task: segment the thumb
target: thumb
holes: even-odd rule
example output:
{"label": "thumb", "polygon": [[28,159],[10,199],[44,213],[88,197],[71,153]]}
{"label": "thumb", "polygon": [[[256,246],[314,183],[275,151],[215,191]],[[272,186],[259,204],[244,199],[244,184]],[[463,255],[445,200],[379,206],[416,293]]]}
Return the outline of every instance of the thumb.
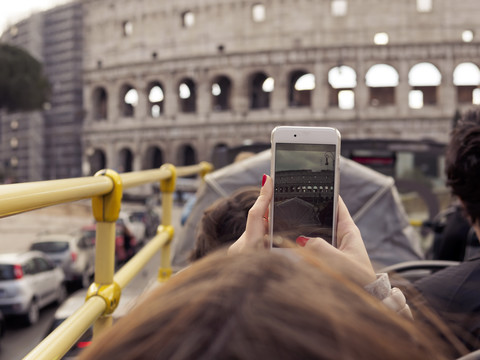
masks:
{"label": "thumb", "polygon": [[[304,238],[304,247],[309,250],[322,257],[327,256],[336,255],[338,249],[335,248],[325,240],[322,238],[316,237],[318,238]],[[297,239],[297,243],[301,246],[302,240]]]}
{"label": "thumb", "polygon": [[264,246],[264,237],[267,232],[266,219],[265,217],[268,213],[268,209],[273,193],[273,184],[272,180],[268,175],[264,175],[263,181],[263,185],[261,189],[260,194],[256,201],[248,213],[245,231],[237,241],[229,247],[229,253],[240,252],[248,248],[258,248]]}

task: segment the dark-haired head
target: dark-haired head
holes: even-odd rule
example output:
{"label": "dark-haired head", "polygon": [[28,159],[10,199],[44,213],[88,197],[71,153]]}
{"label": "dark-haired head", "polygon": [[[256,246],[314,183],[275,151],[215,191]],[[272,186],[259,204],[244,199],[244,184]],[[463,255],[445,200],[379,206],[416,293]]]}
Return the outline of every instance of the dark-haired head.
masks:
{"label": "dark-haired head", "polygon": [[232,244],[241,236],[245,229],[248,212],[255,202],[260,192],[260,188],[251,186],[239,189],[227,197],[219,199],[216,201],[205,210],[197,228],[194,248],[190,256],[190,261],[194,261],[199,259],[211,251],[220,247]]}
{"label": "dark-haired head", "polygon": [[479,184],[480,174],[480,109],[475,109],[467,112],[457,121],[452,131],[450,141],[447,147],[446,162],[447,185],[451,188],[453,194],[459,198],[464,206],[467,214],[473,224],[478,224],[480,217],[480,188]]}

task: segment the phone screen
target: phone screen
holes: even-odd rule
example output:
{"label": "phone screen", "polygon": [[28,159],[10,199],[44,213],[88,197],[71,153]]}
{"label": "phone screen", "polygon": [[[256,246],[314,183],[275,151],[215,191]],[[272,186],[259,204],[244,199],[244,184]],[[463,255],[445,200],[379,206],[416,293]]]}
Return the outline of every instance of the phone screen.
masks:
{"label": "phone screen", "polygon": [[[320,237],[332,244],[334,213],[334,193],[336,161],[336,145],[326,144],[276,143],[275,150],[274,186],[273,237],[279,236],[295,242],[297,236],[314,237]],[[274,241],[272,246],[276,246]]]}

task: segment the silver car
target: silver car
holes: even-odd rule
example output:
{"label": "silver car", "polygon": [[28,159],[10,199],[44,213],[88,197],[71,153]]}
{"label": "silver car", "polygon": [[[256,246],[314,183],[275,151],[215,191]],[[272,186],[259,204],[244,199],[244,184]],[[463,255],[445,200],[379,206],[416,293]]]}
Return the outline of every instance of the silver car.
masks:
{"label": "silver car", "polygon": [[95,241],[88,237],[83,236],[81,232],[71,234],[62,234],[48,233],[39,235],[35,241],[31,244],[30,249],[43,252],[54,264],[60,266],[64,271],[67,283],[78,283],[83,287],[88,287],[93,279],[95,263]]}
{"label": "silver car", "polygon": [[0,254],[0,309],[5,316],[16,315],[24,316],[28,324],[33,324],[38,321],[40,309],[55,301],[61,303],[65,300],[67,293],[64,281],[65,277],[63,271],[52,263],[43,253],[36,251],[30,251],[21,253]]}

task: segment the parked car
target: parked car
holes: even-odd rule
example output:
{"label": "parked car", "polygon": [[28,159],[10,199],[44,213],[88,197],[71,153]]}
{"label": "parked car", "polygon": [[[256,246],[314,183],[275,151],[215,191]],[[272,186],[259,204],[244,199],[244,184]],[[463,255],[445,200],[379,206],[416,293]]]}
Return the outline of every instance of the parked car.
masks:
{"label": "parked car", "polygon": [[36,251],[29,251],[20,253],[0,254],[0,311],[6,316],[18,315],[23,316],[28,324],[33,324],[37,322],[39,318],[39,313],[41,309],[53,302],[62,303],[65,299],[67,295],[65,284],[65,276],[61,268],[54,265],[42,252]]}
{"label": "parked car", "polygon": [[[70,295],[55,312],[52,322],[45,336],[47,336],[61,324],[66,319],[76,311],[85,303],[87,289],[80,289]],[[140,295],[133,291],[129,291],[128,288],[122,291],[119,304],[112,315],[114,321],[116,321],[127,313],[135,306],[137,297]],[[92,327],[90,327],[77,341],[74,345],[62,358],[64,360],[76,358],[82,349],[90,345],[93,336]]]}
{"label": "parked car", "polygon": [[95,242],[91,238],[83,236],[81,232],[71,234],[59,234],[51,233],[39,235],[37,239],[31,244],[30,249],[41,251],[55,264],[61,267],[65,273],[66,281],[71,284],[79,284],[83,287],[88,287],[93,279],[95,264]]}
{"label": "parked car", "polygon": [[[135,234],[137,239],[140,242],[145,241],[156,235],[157,229],[160,224],[160,218],[158,214],[154,211],[150,209],[144,210],[146,211],[138,210],[128,213],[128,217],[130,224],[137,228],[135,231],[133,227],[132,229]],[[136,230],[141,236],[141,237],[136,235]]]}
{"label": "parked car", "polygon": [[118,223],[123,224],[132,234],[135,238],[137,243],[143,243],[145,239],[146,235],[146,226],[142,219],[137,212],[129,212],[121,211],[118,219]]}
{"label": "parked car", "polygon": [[[135,237],[125,224],[121,221],[117,221],[116,226],[115,253],[115,259],[117,266],[127,261],[135,254],[136,249],[137,241]],[[95,242],[96,236],[96,224],[91,224],[81,228],[82,237],[87,239],[91,242]]]}

